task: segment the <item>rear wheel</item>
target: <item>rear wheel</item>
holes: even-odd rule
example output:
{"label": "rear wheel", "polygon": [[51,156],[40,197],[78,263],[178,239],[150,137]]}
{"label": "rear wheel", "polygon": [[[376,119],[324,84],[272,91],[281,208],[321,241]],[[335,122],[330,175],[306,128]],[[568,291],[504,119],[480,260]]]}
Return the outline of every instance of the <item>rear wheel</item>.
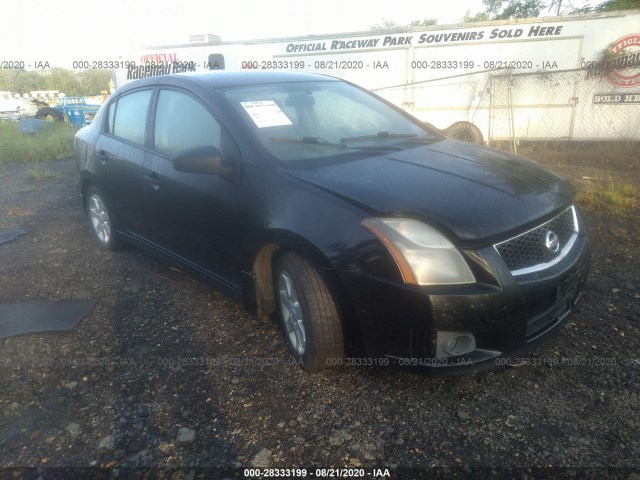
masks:
{"label": "rear wheel", "polygon": [[342,323],[333,298],[319,272],[302,257],[294,253],[286,253],[276,261],[274,281],[279,310],[279,315],[290,352],[306,371],[320,371],[331,365],[333,359],[343,358],[344,352],[344,344]]}
{"label": "rear wheel", "polygon": [[85,208],[90,221],[92,230],[100,245],[103,249],[115,251],[121,248],[121,243],[116,231],[115,218],[108,208],[103,195],[95,186],[90,186],[85,195],[86,203]]}

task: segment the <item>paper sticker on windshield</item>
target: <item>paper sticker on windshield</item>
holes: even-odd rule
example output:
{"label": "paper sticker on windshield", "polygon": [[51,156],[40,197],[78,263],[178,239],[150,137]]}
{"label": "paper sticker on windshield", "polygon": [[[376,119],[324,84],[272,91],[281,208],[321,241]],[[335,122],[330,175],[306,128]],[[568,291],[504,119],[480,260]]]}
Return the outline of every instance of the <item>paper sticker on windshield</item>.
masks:
{"label": "paper sticker on windshield", "polygon": [[253,101],[249,102],[240,102],[243,107],[250,116],[258,128],[262,128],[276,126],[292,125],[292,123],[283,111],[278,107],[274,101]]}

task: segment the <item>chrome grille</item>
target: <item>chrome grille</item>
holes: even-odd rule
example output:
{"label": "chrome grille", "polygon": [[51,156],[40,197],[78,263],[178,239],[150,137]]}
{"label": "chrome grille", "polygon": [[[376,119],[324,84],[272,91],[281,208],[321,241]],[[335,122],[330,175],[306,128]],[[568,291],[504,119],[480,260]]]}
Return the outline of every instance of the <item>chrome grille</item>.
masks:
{"label": "chrome grille", "polygon": [[[555,218],[533,229],[493,246],[501,256],[513,275],[520,275],[545,269],[559,262],[569,252],[577,237],[578,225],[575,208],[571,206]],[[558,243],[557,251],[554,251],[555,237]]]}

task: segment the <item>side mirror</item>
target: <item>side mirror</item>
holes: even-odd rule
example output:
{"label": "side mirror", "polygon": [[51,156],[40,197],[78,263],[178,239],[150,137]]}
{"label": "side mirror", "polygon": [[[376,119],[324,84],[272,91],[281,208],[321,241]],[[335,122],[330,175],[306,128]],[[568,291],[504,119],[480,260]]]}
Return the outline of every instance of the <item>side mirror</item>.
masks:
{"label": "side mirror", "polygon": [[221,153],[218,149],[212,146],[202,146],[181,151],[173,157],[173,166],[175,170],[189,173],[219,175],[228,175],[234,172],[234,168],[222,165]]}

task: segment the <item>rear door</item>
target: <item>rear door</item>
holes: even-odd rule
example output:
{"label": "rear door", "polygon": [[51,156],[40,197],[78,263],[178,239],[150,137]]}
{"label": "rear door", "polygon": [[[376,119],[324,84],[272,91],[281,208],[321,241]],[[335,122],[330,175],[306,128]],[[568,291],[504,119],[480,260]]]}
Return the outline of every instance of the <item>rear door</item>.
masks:
{"label": "rear door", "polygon": [[142,214],[143,187],[143,166],[145,154],[146,130],[149,109],[153,92],[153,88],[145,88],[117,97],[108,105],[107,116],[103,131],[96,143],[94,154],[95,158],[96,178],[113,212],[120,227],[125,230],[135,230]]}

